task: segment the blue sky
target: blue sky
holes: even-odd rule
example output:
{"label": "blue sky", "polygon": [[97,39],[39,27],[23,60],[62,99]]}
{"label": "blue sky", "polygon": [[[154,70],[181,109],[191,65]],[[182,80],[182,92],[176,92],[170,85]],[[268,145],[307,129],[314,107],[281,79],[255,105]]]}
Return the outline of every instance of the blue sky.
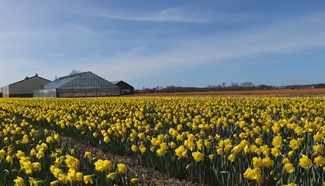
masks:
{"label": "blue sky", "polygon": [[53,80],[55,76],[65,76],[73,69],[78,69],[82,71],[91,71],[109,80],[124,80],[138,88],[172,85],[191,86],[204,86],[225,83],[250,81],[256,84],[264,84],[280,85],[325,82],[325,1],[311,1],[231,0],[227,1],[215,0],[193,1],[184,0],[180,1],[173,0],[155,1],[150,0],[134,1],[118,0],[114,1],[104,0],[30,0],[26,1],[10,0],[0,0],[0,86],[14,82],[37,73],[41,76]]}

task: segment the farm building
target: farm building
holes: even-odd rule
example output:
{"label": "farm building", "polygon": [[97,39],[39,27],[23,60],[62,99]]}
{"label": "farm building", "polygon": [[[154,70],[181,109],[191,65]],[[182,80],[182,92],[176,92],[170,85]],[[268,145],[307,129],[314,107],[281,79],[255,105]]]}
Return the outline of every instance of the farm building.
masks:
{"label": "farm building", "polygon": [[121,80],[119,81],[113,81],[111,82],[119,87],[122,94],[134,94],[134,87],[127,83]]}
{"label": "farm building", "polygon": [[34,90],[43,89],[45,85],[52,81],[43,78],[38,76],[38,74],[33,75],[35,76],[30,77],[26,77],[26,78],[22,80],[0,88],[0,96],[7,98],[12,97],[33,97],[33,92]]}
{"label": "farm building", "polygon": [[34,97],[90,97],[111,96],[115,96],[120,94],[120,90],[118,86],[89,71],[80,73],[57,78],[53,81],[49,83],[44,86],[44,90],[40,90],[34,91]]}

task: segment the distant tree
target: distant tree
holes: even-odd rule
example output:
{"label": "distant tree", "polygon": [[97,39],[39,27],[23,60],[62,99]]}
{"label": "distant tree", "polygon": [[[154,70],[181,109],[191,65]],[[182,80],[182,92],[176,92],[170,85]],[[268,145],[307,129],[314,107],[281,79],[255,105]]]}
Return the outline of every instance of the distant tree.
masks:
{"label": "distant tree", "polygon": [[251,82],[245,82],[245,86],[248,87],[254,87],[254,84]]}
{"label": "distant tree", "polygon": [[73,75],[81,73],[82,71],[74,69],[70,72],[69,76],[70,75]]}
{"label": "distant tree", "polygon": [[231,83],[231,87],[235,88],[233,87],[238,87],[239,86],[237,82],[233,82]]}
{"label": "distant tree", "polygon": [[226,83],[224,81],[222,84],[223,89],[224,88],[226,87]]}

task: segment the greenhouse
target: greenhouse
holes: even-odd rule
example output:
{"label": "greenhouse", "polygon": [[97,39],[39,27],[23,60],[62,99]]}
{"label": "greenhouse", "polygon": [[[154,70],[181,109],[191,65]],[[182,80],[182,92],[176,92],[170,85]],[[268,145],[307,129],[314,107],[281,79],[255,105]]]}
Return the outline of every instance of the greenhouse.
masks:
{"label": "greenhouse", "polygon": [[58,78],[51,82],[45,85],[43,90],[38,90],[34,91],[34,97],[93,97],[112,96],[116,96],[120,94],[120,88],[116,85],[91,72],[85,72],[71,75]]}

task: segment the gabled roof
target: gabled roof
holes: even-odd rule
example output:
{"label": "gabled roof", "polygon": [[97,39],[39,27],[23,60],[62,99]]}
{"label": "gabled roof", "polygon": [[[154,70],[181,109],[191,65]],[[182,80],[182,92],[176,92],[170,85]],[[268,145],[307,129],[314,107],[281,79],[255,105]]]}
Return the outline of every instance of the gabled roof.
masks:
{"label": "gabled roof", "polygon": [[109,81],[112,83],[116,85],[118,83],[122,81],[123,80],[118,80],[120,81]]}
{"label": "gabled roof", "polygon": [[116,85],[121,82],[125,83],[126,84],[131,87],[133,87],[133,86],[129,84],[122,80],[117,80],[119,81],[109,81],[112,83]]}
{"label": "gabled roof", "polygon": [[22,82],[25,81],[29,80],[33,78],[37,78],[42,79],[46,81],[51,82],[50,80],[43,78],[37,75],[34,75],[34,76],[26,78],[22,80],[16,82],[8,85],[9,86],[11,86]]}
{"label": "gabled roof", "polygon": [[83,72],[75,74],[64,76],[60,77],[44,86],[44,89],[56,89],[64,85],[81,76],[87,73],[91,73],[89,71],[87,72]]}
{"label": "gabled roof", "polygon": [[69,78],[82,76],[83,75],[87,73],[92,73],[89,71],[85,72],[83,72],[70,75],[59,77],[58,80]]}
{"label": "gabled roof", "polygon": [[95,74],[89,71],[85,72],[79,73],[78,74],[74,74],[66,76],[63,76],[58,78],[52,82],[51,82],[44,86],[44,89],[55,89],[59,88],[64,85],[80,77],[81,77],[86,74],[92,74],[100,78],[113,85],[114,86],[118,87],[117,85],[111,82],[106,80]]}
{"label": "gabled roof", "polygon": [[58,79],[53,81],[49,83],[44,86],[44,89],[56,89],[60,87],[65,84],[66,84],[75,79],[79,77],[80,76],[72,76],[74,77],[58,78]]}

